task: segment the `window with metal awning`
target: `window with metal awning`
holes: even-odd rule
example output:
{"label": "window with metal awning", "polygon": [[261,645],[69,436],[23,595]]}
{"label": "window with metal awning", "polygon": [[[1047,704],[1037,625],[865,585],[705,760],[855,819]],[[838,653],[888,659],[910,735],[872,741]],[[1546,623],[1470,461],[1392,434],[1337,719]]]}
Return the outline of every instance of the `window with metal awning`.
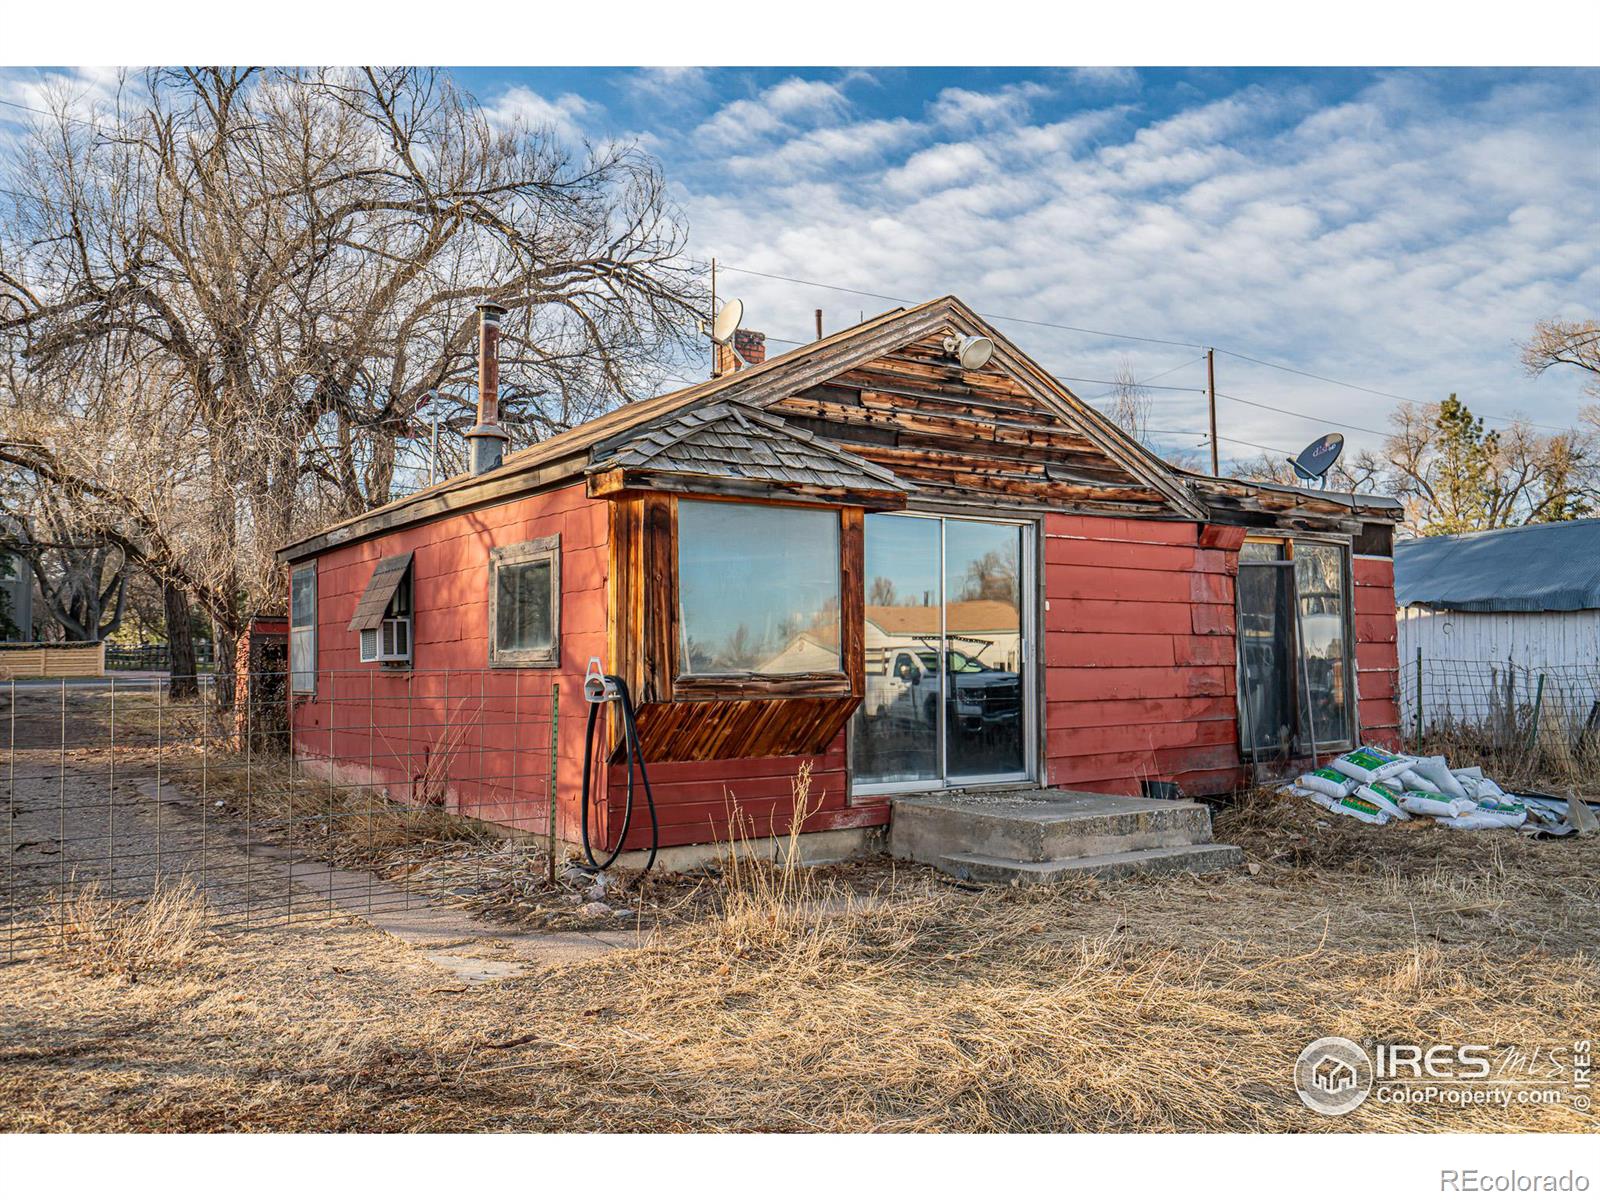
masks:
{"label": "window with metal awning", "polygon": [[360,661],[389,664],[408,664],[412,657],[412,617],[411,578],[412,552],[382,558],[376,566],[360,599],[348,628],[360,634]]}

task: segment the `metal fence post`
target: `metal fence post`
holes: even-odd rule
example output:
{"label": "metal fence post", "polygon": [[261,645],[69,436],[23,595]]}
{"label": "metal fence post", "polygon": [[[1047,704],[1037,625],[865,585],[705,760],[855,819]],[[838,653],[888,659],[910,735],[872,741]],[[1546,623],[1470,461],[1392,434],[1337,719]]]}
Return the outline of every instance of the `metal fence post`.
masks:
{"label": "metal fence post", "polygon": [[1417,652],[1416,671],[1416,701],[1414,750],[1420,752],[1422,743],[1423,731],[1423,651],[1419,645]]}
{"label": "metal fence post", "polygon": [[1545,674],[1541,671],[1538,676],[1535,696],[1531,720],[1531,730],[1528,744],[1530,751],[1536,751],[1538,743],[1543,692],[1545,687]]}
{"label": "metal fence post", "polygon": [[556,876],[556,833],[558,718],[559,708],[559,682],[552,685],[552,703],[549,727],[549,766],[547,784],[548,803],[547,824],[547,882],[554,884]]}

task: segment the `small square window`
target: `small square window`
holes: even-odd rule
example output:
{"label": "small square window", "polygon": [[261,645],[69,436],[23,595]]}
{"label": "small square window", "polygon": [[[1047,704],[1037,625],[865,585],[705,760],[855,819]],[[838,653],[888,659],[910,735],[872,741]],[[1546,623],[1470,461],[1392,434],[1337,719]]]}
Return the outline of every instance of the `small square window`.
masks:
{"label": "small square window", "polygon": [[489,592],[490,665],[497,666],[552,667],[559,664],[559,623],[560,589],[559,537],[552,536],[491,550]]}

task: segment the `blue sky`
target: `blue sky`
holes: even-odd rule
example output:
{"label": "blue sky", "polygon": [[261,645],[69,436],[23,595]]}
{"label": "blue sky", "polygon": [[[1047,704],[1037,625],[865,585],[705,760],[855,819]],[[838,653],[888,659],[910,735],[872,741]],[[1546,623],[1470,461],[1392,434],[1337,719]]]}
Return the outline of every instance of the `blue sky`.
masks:
{"label": "blue sky", "polygon": [[[1540,316],[1596,315],[1600,297],[1600,72],[1586,70],[862,69],[495,69],[455,72],[493,115],[547,121],[571,139],[631,138],[660,158],[690,225],[692,254],[726,264],[718,290],[744,299],[748,325],[779,339],[809,339],[817,306],[831,330],[892,306],[891,301],[733,271],[781,275],[916,301],[952,291],[986,314],[1226,349],[1422,401],[1458,392],[1476,412],[1564,426],[1586,399],[1575,375],[1524,376],[1515,344]],[[1254,455],[1253,443],[1296,451],[1325,428],[1341,428],[1355,447],[1374,443],[1394,400],[1218,354],[1219,413],[1224,459]],[[1199,448],[1205,423],[1201,350],[1000,320],[999,327],[1089,399],[1125,358],[1137,376],[1160,385],[1153,422],[1166,445]],[[26,97],[37,72],[0,71],[0,97]],[[1305,419],[1250,406],[1242,401],[1300,410]]]}

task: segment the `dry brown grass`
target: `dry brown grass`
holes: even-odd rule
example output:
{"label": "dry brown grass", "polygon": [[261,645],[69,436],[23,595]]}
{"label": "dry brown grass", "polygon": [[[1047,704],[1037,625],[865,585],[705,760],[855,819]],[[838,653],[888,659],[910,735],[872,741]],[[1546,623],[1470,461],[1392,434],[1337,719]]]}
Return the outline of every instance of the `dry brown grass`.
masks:
{"label": "dry brown grass", "polygon": [[[1288,1082],[1293,1058],[1310,1039],[1328,1034],[1536,1046],[1598,1031],[1600,1007],[1591,947],[1599,929],[1590,848],[1563,859],[1508,838],[1499,864],[1467,870],[1446,854],[1386,863],[1383,844],[1371,848],[1372,870],[1358,873],[1266,861],[1259,872],[1060,889],[958,891],[919,871],[902,873],[868,905],[818,903],[828,888],[780,862],[744,875],[719,912],[663,932],[647,948],[468,992],[439,976],[392,940],[364,928],[253,935],[213,946],[188,972],[113,992],[94,982],[69,997],[58,966],[42,961],[10,969],[0,1050],[0,1123],[10,1128],[188,1129],[937,1130],[1592,1130],[1590,1119],[1570,1109],[1402,1109],[1370,1104],[1335,1122],[1303,1109]],[[1559,893],[1589,899],[1561,920],[1548,904]],[[1513,907],[1527,919],[1510,923],[1497,906]]]}
{"label": "dry brown grass", "polygon": [[[1289,1075],[1299,1049],[1320,1035],[1533,1048],[1600,1034],[1600,976],[1592,953],[1600,932],[1600,839],[1536,842],[1509,832],[1459,833],[1416,821],[1380,829],[1334,819],[1310,804],[1260,791],[1218,815],[1218,837],[1244,846],[1250,868],[1224,874],[1037,889],[961,890],[917,867],[806,870],[792,850],[729,857],[718,883],[696,883],[701,901],[641,949],[470,990],[363,923],[220,936],[192,950],[180,969],[89,977],[67,956],[8,967],[0,993],[0,1128],[131,1130],[536,1130],[1259,1131],[1594,1130],[1592,1118],[1569,1107],[1405,1108],[1369,1103],[1343,1119],[1319,1118],[1297,1102]],[[812,804],[809,778],[795,780],[799,808]]]}
{"label": "dry brown grass", "polygon": [[105,895],[97,881],[46,899],[44,920],[48,943],[64,961],[92,974],[136,978],[139,974],[180,969],[193,959],[214,916],[191,879],[159,879],[146,897],[115,899]]}

